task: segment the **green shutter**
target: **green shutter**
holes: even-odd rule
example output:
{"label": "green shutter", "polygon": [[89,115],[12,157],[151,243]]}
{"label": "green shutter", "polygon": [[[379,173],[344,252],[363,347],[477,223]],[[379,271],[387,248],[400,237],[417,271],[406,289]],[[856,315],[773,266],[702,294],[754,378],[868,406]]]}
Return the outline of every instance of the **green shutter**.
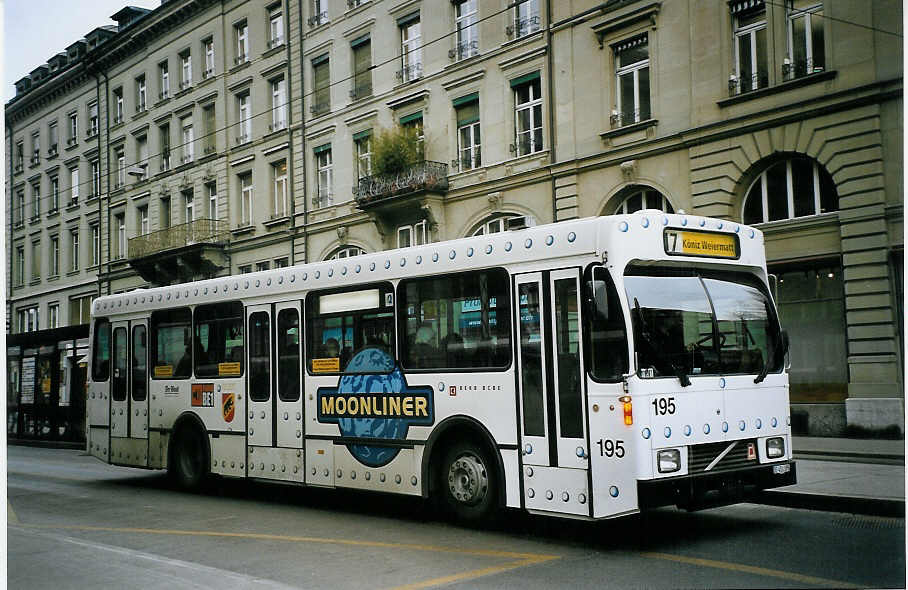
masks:
{"label": "green shutter", "polygon": [[421,111],[418,112],[414,113],[405,116],[400,119],[400,125],[405,125],[417,121],[422,121],[423,115]]}
{"label": "green shutter", "polygon": [[456,109],[457,119],[457,125],[461,126],[473,123],[479,121],[479,105],[478,101],[474,101],[462,105]]}
{"label": "green shutter", "polygon": [[355,133],[353,136],[353,140],[356,141],[363,139],[372,135],[372,129],[368,129]]}
{"label": "green shutter", "polygon": [[540,78],[540,73],[537,71],[532,73],[524,75],[510,81],[510,86],[513,88],[538,79]]}
{"label": "green shutter", "polygon": [[453,100],[453,105],[455,108],[471,103],[478,102],[479,98],[478,92],[475,92],[459,98]]}
{"label": "green shutter", "polygon": [[351,48],[356,48],[366,43],[369,43],[370,39],[370,34],[366,34],[354,39],[351,43]]}
{"label": "green shutter", "polygon": [[397,24],[400,28],[408,25],[419,20],[420,16],[419,10],[404,16],[397,19]]}
{"label": "green shutter", "polygon": [[314,154],[318,154],[323,152],[328,151],[331,149],[331,145],[332,144],[328,143],[316,147],[312,150]]}
{"label": "green shutter", "polygon": [[312,59],[312,63],[311,61],[313,67],[317,66],[328,61],[329,57],[329,53],[324,54]]}

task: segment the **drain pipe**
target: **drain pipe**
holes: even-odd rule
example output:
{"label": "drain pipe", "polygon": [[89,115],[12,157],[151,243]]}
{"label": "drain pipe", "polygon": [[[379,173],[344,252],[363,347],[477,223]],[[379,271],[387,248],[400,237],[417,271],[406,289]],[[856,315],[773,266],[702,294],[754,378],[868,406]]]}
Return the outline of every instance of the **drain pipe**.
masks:
{"label": "drain pipe", "polygon": [[300,34],[299,50],[300,62],[300,70],[301,94],[300,98],[301,106],[301,119],[300,123],[301,143],[301,156],[303,185],[302,190],[304,196],[303,207],[303,245],[304,249],[303,258],[303,263],[308,263],[309,259],[308,239],[309,209],[309,202],[306,187],[307,186],[305,173],[306,169],[306,138],[305,134],[306,128],[305,121],[306,91],[305,93],[303,26],[302,10],[303,4],[303,0],[298,0],[298,23]]}
{"label": "drain pipe", "polygon": [[546,54],[548,69],[547,83],[548,103],[548,128],[550,157],[549,172],[551,180],[552,200],[552,222],[557,222],[557,205],[556,182],[552,169],[556,162],[556,152],[554,126],[555,121],[554,114],[555,103],[554,100],[554,83],[553,78],[555,74],[552,45],[552,13],[551,4],[553,0],[549,0],[545,2],[546,8]]}

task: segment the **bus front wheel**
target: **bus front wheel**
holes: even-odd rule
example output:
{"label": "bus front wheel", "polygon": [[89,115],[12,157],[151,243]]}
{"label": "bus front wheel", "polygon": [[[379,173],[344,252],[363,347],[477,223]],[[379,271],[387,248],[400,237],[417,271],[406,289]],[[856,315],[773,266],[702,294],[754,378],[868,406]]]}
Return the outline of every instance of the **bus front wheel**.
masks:
{"label": "bus front wheel", "polygon": [[172,442],[171,465],[170,471],[177,484],[182,488],[188,490],[198,490],[202,485],[208,473],[207,469],[208,465],[207,446],[200,429],[189,426],[178,430]]}
{"label": "bus front wheel", "polygon": [[492,459],[484,449],[468,442],[460,442],[452,446],[445,455],[440,474],[440,486],[446,511],[459,520],[470,522],[479,522],[491,516],[496,509],[497,487],[498,483],[495,474]]}

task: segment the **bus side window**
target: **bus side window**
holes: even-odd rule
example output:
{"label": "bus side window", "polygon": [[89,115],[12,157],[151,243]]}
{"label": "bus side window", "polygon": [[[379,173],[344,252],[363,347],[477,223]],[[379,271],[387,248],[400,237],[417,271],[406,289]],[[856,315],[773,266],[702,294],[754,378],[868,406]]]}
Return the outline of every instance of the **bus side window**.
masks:
{"label": "bus side window", "polygon": [[92,379],[96,382],[105,382],[109,379],[110,363],[110,340],[111,334],[109,321],[105,319],[98,319],[95,321],[94,336],[94,340],[92,350]]}
{"label": "bus side window", "polygon": [[594,378],[600,381],[620,381],[627,372],[629,367],[627,334],[624,317],[616,289],[609,272],[605,268],[596,267],[586,276],[585,301],[588,312],[586,316],[589,329],[584,331],[589,355],[586,365]]}
{"label": "bus side window", "polygon": [[403,336],[401,357],[404,367],[410,369],[440,369],[503,368],[509,365],[511,356],[509,277],[504,269],[491,269],[480,271],[405,280],[399,285],[399,312]]}
{"label": "bus side window", "polygon": [[126,328],[122,327],[114,328],[113,335],[114,369],[113,374],[111,397],[115,401],[122,401],[126,399],[128,383],[127,374],[128,369],[127,364],[127,333]]}
{"label": "bus side window", "polygon": [[271,372],[270,361],[270,343],[271,337],[269,315],[265,312],[256,312],[249,315],[249,326],[248,337],[250,370],[249,375],[249,396],[252,401],[267,401],[270,397]]}
{"label": "bus side window", "polygon": [[242,375],[243,367],[244,323],[243,319],[244,309],[240,301],[197,306],[194,311],[194,322],[193,357],[196,377],[236,377]]}
{"label": "bus side window", "polygon": [[166,379],[189,378],[192,374],[192,340],[191,336],[192,314],[188,307],[152,312],[151,317],[149,331],[151,335],[151,356],[152,378],[159,379]]}
{"label": "bus side window", "polygon": [[300,394],[300,364],[299,315],[296,309],[280,309],[277,322],[277,348],[276,353],[278,357],[278,394],[281,401],[298,401]]}

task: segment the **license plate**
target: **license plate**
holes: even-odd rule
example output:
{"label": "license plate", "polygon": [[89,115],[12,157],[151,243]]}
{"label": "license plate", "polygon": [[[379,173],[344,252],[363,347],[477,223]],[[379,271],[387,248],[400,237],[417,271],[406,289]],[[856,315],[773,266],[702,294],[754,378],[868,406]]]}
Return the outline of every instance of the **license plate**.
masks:
{"label": "license plate", "polygon": [[779,475],[785,474],[790,472],[791,468],[790,464],[787,463],[785,464],[774,465],[772,469],[774,474]]}

